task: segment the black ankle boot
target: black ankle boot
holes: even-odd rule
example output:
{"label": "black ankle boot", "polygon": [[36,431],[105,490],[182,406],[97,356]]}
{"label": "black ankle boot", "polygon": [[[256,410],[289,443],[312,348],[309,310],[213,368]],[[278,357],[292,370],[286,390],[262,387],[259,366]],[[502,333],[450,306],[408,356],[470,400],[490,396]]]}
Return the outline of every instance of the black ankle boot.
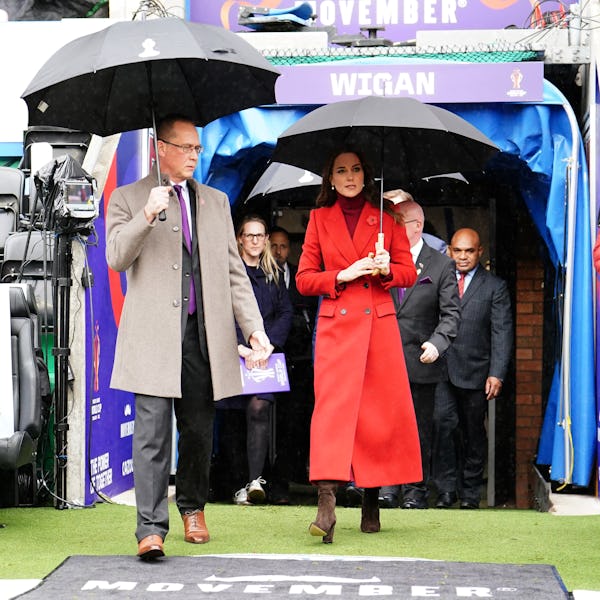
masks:
{"label": "black ankle boot", "polygon": [[375,488],[365,488],[363,496],[360,530],[363,532],[368,533],[380,532],[379,505],[378,501],[379,493],[379,487]]}

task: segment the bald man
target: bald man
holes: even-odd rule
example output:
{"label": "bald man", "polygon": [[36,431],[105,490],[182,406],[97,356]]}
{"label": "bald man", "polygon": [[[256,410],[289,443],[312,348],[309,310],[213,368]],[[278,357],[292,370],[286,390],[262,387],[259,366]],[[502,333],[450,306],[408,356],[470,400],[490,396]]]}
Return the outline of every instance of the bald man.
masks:
{"label": "bald man", "polygon": [[461,301],[461,320],[457,336],[447,353],[448,381],[440,382],[436,391],[435,420],[437,442],[434,459],[434,477],[438,490],[437,508],[449,508],[460,496],[460,509],[478,509],[479,505],[487,447],[485,420],[488,402],[500,395],[512,354],[513,342],[513,324],[510,298],[506,283],[485,269],[480,262],[483,251],[479,235],[474,229],[465,228],[457,231],[452,238],[449,248],[449,254],[456,264],[456,273]]}
{"label": "bald man", "polygon": [[[418,427],[422,461],[423,481],[401,485],[403,509],[428,509],[428,491],[427,482],[429,478],[432,448],[434,397],[436,385],[447,377],[444,355],[457,333],[460,316],[460,307],[454,262],[445,255],[430,247],[423,238],[423,230],[425,219],[422,207],[412,199],[406,199],[394,206],[394,210],[399,214],[405,227],[418,275],[416,283],[410,288],[393,292],[405,359]],[[399,505],[399,486],[389,486],[380,489],[380,507],[393,508]]]}
{"label": "bald man", "polygon": [[[402,189],[395,189],[384,192],[383,197],[391,201],[395,205],[396,205],[402,202],[410,201],[414,201],[414,197],[408,192]],[[447,245],[444,240],[423,230],[421,233],[421,237],[428,246],[443,253],[447,253]],[[395,208],[396,212],[399,212],[399,207]],[[424,223],[422,230],[425,226]]]}

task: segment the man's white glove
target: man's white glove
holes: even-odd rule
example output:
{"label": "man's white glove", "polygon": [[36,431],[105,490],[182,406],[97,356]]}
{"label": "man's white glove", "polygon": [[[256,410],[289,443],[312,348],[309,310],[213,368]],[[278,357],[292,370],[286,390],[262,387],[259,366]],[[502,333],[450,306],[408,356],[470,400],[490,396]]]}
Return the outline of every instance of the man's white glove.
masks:
{"label": "man's white glove", "polygon": [[439,353],[435,345],[430,342],[425,342],[421,345],[421,349],[424,351],[420,357],[420,361],[423,363],[432,363],[436,361],[439,357]]}

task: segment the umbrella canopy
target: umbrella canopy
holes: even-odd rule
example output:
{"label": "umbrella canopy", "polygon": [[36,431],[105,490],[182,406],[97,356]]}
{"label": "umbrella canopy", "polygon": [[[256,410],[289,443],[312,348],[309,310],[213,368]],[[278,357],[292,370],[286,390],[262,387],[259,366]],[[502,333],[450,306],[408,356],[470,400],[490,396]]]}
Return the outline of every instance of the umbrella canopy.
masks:
{"label": "umbrella canopy", "polygon": [[291,205],[295,205],[304,201],[310,204],[314,204],[322,179],[319,175],[287,164],[272,162],[258,180],[248,195],[245,204],[254,199],[268,197],[272,200]]}
{"label": "umbrella canopy", "polygon": [[279,136],[272,159],[319,173],[331,154],[346,146],[360,149],[366,156],[376,174],[381,173],[387,186],[405,187],[426,177],[457,172],[479,171],[499,149],[492,141],[471,124],[447,110],[407,97],[391,97],[369,96],[362,99],[338,102],[323,106],[309,113],[287,129]]}
{"label": "umbrella canopy", "polygon": [[279,72],[251,45],[234,33],[219,27],[189,22],[176,18],[164,18],[115,23],[103,30],[74,40],[57,51],[44,65],[30,83],[22,97],[28,105],[30,126],[49,125],[81,130],[103,136],[126,131],[152,127],[154,120],[174,113],[185,115],[201,126],[222,116],[254,106],[275,103],[274,85]]}
{"label": "umbrella canopy", "polygon": [[451,180],[460,181],[468,184],[469,182],[467,178],[460,172],[455,172],[457,173],[452,173],[442,174],[425,177],[423,177],[423,180],[428,183],[433,180],[442,180],[447,179]]}

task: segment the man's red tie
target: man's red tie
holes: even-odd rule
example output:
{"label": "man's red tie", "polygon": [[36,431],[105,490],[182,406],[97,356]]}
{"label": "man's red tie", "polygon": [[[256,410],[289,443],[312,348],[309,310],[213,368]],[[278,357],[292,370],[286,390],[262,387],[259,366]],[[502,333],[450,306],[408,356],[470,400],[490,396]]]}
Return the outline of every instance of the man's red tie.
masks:
{"label": "man's red tie", "polygon": [[459,295],[462,299],[464,293],[464,289],[465,281],[466,274],[462,272],[459,273],[458,286]]}

